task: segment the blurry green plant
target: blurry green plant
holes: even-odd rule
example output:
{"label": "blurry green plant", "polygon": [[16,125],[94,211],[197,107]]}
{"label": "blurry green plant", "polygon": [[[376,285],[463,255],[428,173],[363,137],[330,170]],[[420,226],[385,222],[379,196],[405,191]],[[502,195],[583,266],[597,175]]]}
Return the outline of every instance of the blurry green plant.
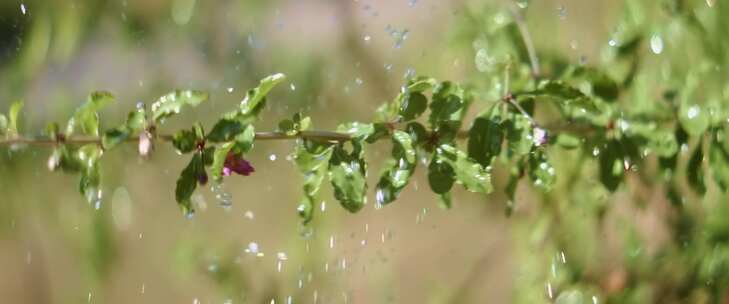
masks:
{"label": "blurry green plant", "polygon": [[[266,102],[266,95],[286,77],[280,73],[262,79],[258,87],[249,90],[238,108],[224,114],[207,133],[199,122],[172,135],[158,133],[162,124],[188,106],[197,106],[208,99],[206,92],[177,90],[159,98],[149,109],[140,105],[120,127],[102,130],[98,111],[114,99],[108,92],[94,92],[75,113],[62,132],[59,124],[50,124],[42,136],[26,137],[17,129],[22,102],[13,103],[7,116],[0,114],[0,145],[19,147],[35,144],[54,145],[48,168],[81,175],[79,189],[90,204],[101,201],[99,162],[105,152],[125,142],[137,142],[141,156],[149,155],[156,141],[170,141],[180,154],[193,154],[176,183],[175,198],[186,216],[195,213],[191,197],[198,186],[208,183],[208,171],[214,183],[221,183],[232,172],[248,175],[254,170],[244,158],[259,140],[297,140],[292,157],[304,178],[303,197],[297,209],[305,224],[314,218],[314,202],[325,179],[329,179],[336,198],[347,211],[358,212],[366,203],[368,164],[364,157],[367,146],[382,140],[392,142],[392,151],[374,189],[377,207],[393,203],[408,184],[419,162],[427,168],[428,183],[444,208],[450,207],[452,186],[457,183],[473,193],[492,193],[492,168],[502,166],[511,174],[503,189],[513,203],[519,181],[527,178],[549,203],[556,188],[570,200],[591,201],[580,210],[556,203],[544,211],[531,233],[536,240],[546,239],[545,230],[560,231],[599,225],[608,207],[599,193],[617,191],[634,176],[644,184],[664,190],[676,213],[668,219],[673,239],[654,254],[645,253],[631,228],[625,228],[626,267],[597,278],[584,259],[572,261],[566,275],[554,277],[547,289],[562,287],[563,292],[555,297],[558,303],[579,303],[595,301],[585,294],[599,288],[608,302],[721,302],[729,298],[729,224],[724,218],[726,202],[686,205],[684,195],[708,196],[707,174],[722,193],[729,190],[729,91],[725,72],[729,67],[729,41],[729,22],[721,14],[729,14],[729,4],[711,1],[659,1],[651,4],[627,0],[626,14],[597,65],[569,64],[567,59],[535,51],[520,8],[494,9],[490,6],[468,10],[464,36],[472,39],[478,71],[488,74],[489,88],[482,90],[428,77],[411,77],[394,99],[378,108],[372,122],[346,122],[334,132],[312,130],[312,120],[301,113],[280,122],[275,132],[256,132],[254,125]],[[652,53],[683,58],[658,65],[644,55],[649,48]],[[657,25],[669,32],[673,48],[663,48],[663,39],[650,28]],[[472,104],[484,105],[465,131],[464,118]],[[558,122],[537,122],[540,113],[560,113]],[[568,237],[555,237],[553,248],[570,248]],[[657,5],[662,13],[653,24],[645,21]],[[602,185],[593,185],[581,178],[586,174],[596,175]],[[524,303],[534,299],[535,293],[525,293],[516,297]],[[583,241],[599,234],[587,228]],[[694,194],[684,194],[681,178]],[[568,166],[554,166],[555,162],[570,162]],[[514,204],[504,206],[510,215]]]}

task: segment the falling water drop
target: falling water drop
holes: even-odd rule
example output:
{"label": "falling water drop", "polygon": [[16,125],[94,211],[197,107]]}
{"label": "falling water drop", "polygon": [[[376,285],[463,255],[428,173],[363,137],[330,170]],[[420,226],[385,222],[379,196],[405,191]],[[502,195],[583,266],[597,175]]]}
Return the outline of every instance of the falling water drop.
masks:
{"label": "falling water drop", "polygon": [[651,37],[650,42],[650,47],[651,49],[654,54],[661,54],[663,50],[664,46],[664,44],[662,39],[660,35],[656,34],[655,34]]}
{"label": "falling water drop", "polygon": [[291,91],[295,91],[296,89],[296,87],[294,83],[291,83],[290,86]]}
{"label": "falling water drop", "polygon": [[269,156],[269,160],[271,161],[275,161],[277,159],[277,155],[275,154],[270,154]]}
{"label": "falling water drop", "polygon": [[564,5],[559,5],[557,9],[558,11],[558,15],[561,20],[565,20],[567,15],[567,13],[566,9]]}
{"label": "falling water drop", "polygon": [[21,2],[20,7],[21,11],[23,15],[26,15],[27,10],[26,9],[25,4],[22,4]]}

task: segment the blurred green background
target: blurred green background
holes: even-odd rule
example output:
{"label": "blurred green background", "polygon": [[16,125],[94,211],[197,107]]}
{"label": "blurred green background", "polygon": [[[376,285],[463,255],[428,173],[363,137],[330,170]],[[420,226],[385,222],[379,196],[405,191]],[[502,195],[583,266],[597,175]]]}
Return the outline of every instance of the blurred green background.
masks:
{"label": "blurred green background", "polygon": [[[603,190],[584,193],[558,192],[546,197],[526,185],[518,187],[513,216],[505,217],[506,196],[500,193],[484,196],[455,191],[453,210],[439,210],[435,196],[418,188],[428,187],[423,170],[416,171],[415,182],[396,203],[376,211],[371,203],[362,212],[352,215],[338,207],[327,186],[315,220],[310,228],[300,228],[296,210],[302,178],[287,157],[293,146],[292,142],[258,142],[250,158],[257,171],[253,176],[229,179],[223,187],[233,196],[233,207],[226,211],[208,188],[193,197],[199,210],[193,219],[184,219],[174,201],[174,182],[187,160],[162,143],[149,160],[137,157],[133,145],[112,151],[103,157],[104,199],[99,211],[86,204],[77,191],[76,177],[46,171],[47,148],[0,151],[0,303],[287,303],[531,303],[555,301],[557,294],[584,280],[582,294],[585,303],[601,303],[628,284],[626,257],[655,252],[670,236],[662,220],[668,213],[666,200],[648,191],[626,191],[610,196]],[[103,111],[102,127],[116,126],[139,101],[148,104],[175,87],[210,91],[211,102],[177,116],[164,126],[168,134],[198,119],[209,127],[219,115],[236,106],[247,90],[268,74],[287,73],[287,83],[273,92],[257,130],[274,130],[277,121],[300,111],[312,116],[315,129],[333,129],[340,123],[353,120],[368,121],[379,104],[394,97],[408,75],[421,74],[485,87],[489,75],[478,70],[474,60],[479,24],[504,4],[499,1],[455,0],[333,0],[287,1],[118,0],[32,1],[5,0],[0,3],[0,109],[6,109],[12,100],[23,99],[27,105],[20,121],[25,134],[38,133],[50,121],[64,122],[92,90],[110,90],[118,101]],[[538,50],[577,64],[597,63],[625,9],[622,1],[576,0],[534,0],[524,12]],[[583,204],[559,217],[539,217],[545,208],[563,209],[567,200]],[[367,152],[376,173],[389,146],[383,143]],[[596,224],[592,214],[609,200],[615,207]],[[505,187],[505,172],[496,172],[496,189]],[[570,168],[573,159],[555,159],[557,168]],[[649,285],[636,287],[637,292],[660,293]],[[585,184],[598,184],[593,173],[585,173]],[[564,226],[550,228],[553,221],[564,221]],[[646,9],[648,16],[662,13]]]}

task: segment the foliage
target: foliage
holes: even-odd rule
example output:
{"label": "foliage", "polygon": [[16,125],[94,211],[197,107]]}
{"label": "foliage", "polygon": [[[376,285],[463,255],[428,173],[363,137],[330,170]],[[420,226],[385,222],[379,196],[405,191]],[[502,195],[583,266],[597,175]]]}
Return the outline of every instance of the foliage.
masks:
{"label": "foliage", "polygon": [[[652,255],[642,252],[625,254],[624,263],[634,265],[621,271],[617,288],[603,291],[609,302],[685,301],[710,298],[716,302],[729,296],[725,288],[729,282],[729,229],[723,216],[727,210],[726,202],[707,202],[700,207],[684,204],[684,196],[714,197],[729,191],[729,92],[724,71],[729,68],[727,39],[698,39],[694,37],[726,37],[729,27],[721,13],[729,13],[727,3],[711,2],[716,8],[687,1],[660,1],[659,5],[628,0],[625,15],[599,62],[592,64],[569,64],[567,59],[529,50],[530,39],[523,30],[518,11],[509,17],[490,7],[468,9],[466,21],[475,23],[463,28],[478,33],[460,33],[473,41],[477,69],[487,75],[488,88],[482,89],[429,77],[409,78],[397,96],[377,109],[371,122],[344,122],[333,132],[312,130],[312,119],[300,113],[279,122],[277,132],[256,132],[254,124],[266,104],[267,95],[286,78],[282,73],[263,78],[257,87],[248,90],[240,106],[222,115],[207,133],[200,122],[169,136],[157,133],[164,123],[187,106],[198,106],[209,98],[205,92],[179,89],[161,97],[148,109],[142,106],[129,113],[123,125],[103,130],[98,112],[114,100],[108,92],[93,92],[71,117],[62,133],[57,123],[48,125],[45,136],[29,140],[21,135],[18,124],[22,101],[12,104],[7,115],[0,115],[0,134],[6,138],[2,143],[18,146],[41,139],[54,145],[47,167],[80,175],[79,190],[88,202],[95,205],[102,199],[100,161],[104,153],[128,141],[139,141],[140,153],[146,156],[153,141],[169,141],[179,154],[192,154],[176,182],[175,199],[186,216],[195,212],[191,197],[198,186],[225,181],[235,159],[240,165],[260,137],[296,140],[292,158],[303,177],[303,196],[297,208],[304,224],[313,220],[318,193],[328,178],[335,197],[348,212],[359,212],[367,203],[368,147],[383,140],[393,146],[374,189],[377,207],[395,202],[409,183],[419,163],[426,165],[428,184],[445,209],[450,207],[454,183],[468,191],[484,194],[502,190],[511,201],[504,206],[509,215],[519,181],[528,179],[545,200],[533,239],[544,240],[547,228],[556,231],[600,225],[608,209],[595,198],[596,193],[631,192],[638,181],[656,187],[672,202],[672,216],[667,219],[672,240]],[[602,282],[576,261],[566,276],[553,279],[564,291],[556,297],[556,303],[582,303]],[[658,51],[650,42],[646,13],[658,5],[663,13],[657,22],[675,29],[672,38],[679,47]],[[701,59],[652,66],[647,50],[673,57],[697,53]],[[626,253],[638,243],[631,228],[624,228]],[[492,175],[496,167],[509,171],[509,182],[499,182]],[[472,122],[463,121],[472,105],[482,110]],[[541,121],[540,113],[559,113],[558,122]],[[557,188],[566,193],[564,203],[551,198]],[[643,284],[660,276],[666,276],[663,286]],[[575,201],[591,201],[591,205],[573,206]],[[559,239],[554,242],[561,245],[569,242]],[[668,265],[678,259],[682,265]],[[574,164],[556,166],[574,160]],[[525,303],[530,294],[523,293]]]}

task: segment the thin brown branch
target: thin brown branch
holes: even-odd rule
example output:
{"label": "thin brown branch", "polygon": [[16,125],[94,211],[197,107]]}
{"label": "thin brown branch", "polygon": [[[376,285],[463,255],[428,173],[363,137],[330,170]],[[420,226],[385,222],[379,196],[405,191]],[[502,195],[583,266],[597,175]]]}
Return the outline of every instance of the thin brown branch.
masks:
{"label": "thin brown branch", "polygon": [[[255,140],[280,140],[307,139],[319,141],[336,142],[341,142],[351,139],[350,134],[327,131],[302,131],[297,134],[287,134],[284,132],[273,131],[271,132],[256,132]],[[49,137],[32,137],[18,136],[5,139],[0,139],[0,146],[25,145],[46,145],[67,144],[74,145],[97,144],[101,144],[101,138],[94,136],[82,136],[72,137],[61,140],[55,140]],[[173,135],[157,135],[155,139],[165,141],[172,141]],[[127,142],[136,142],[140,139],[137,137],[133,137],[125,140]]]}

